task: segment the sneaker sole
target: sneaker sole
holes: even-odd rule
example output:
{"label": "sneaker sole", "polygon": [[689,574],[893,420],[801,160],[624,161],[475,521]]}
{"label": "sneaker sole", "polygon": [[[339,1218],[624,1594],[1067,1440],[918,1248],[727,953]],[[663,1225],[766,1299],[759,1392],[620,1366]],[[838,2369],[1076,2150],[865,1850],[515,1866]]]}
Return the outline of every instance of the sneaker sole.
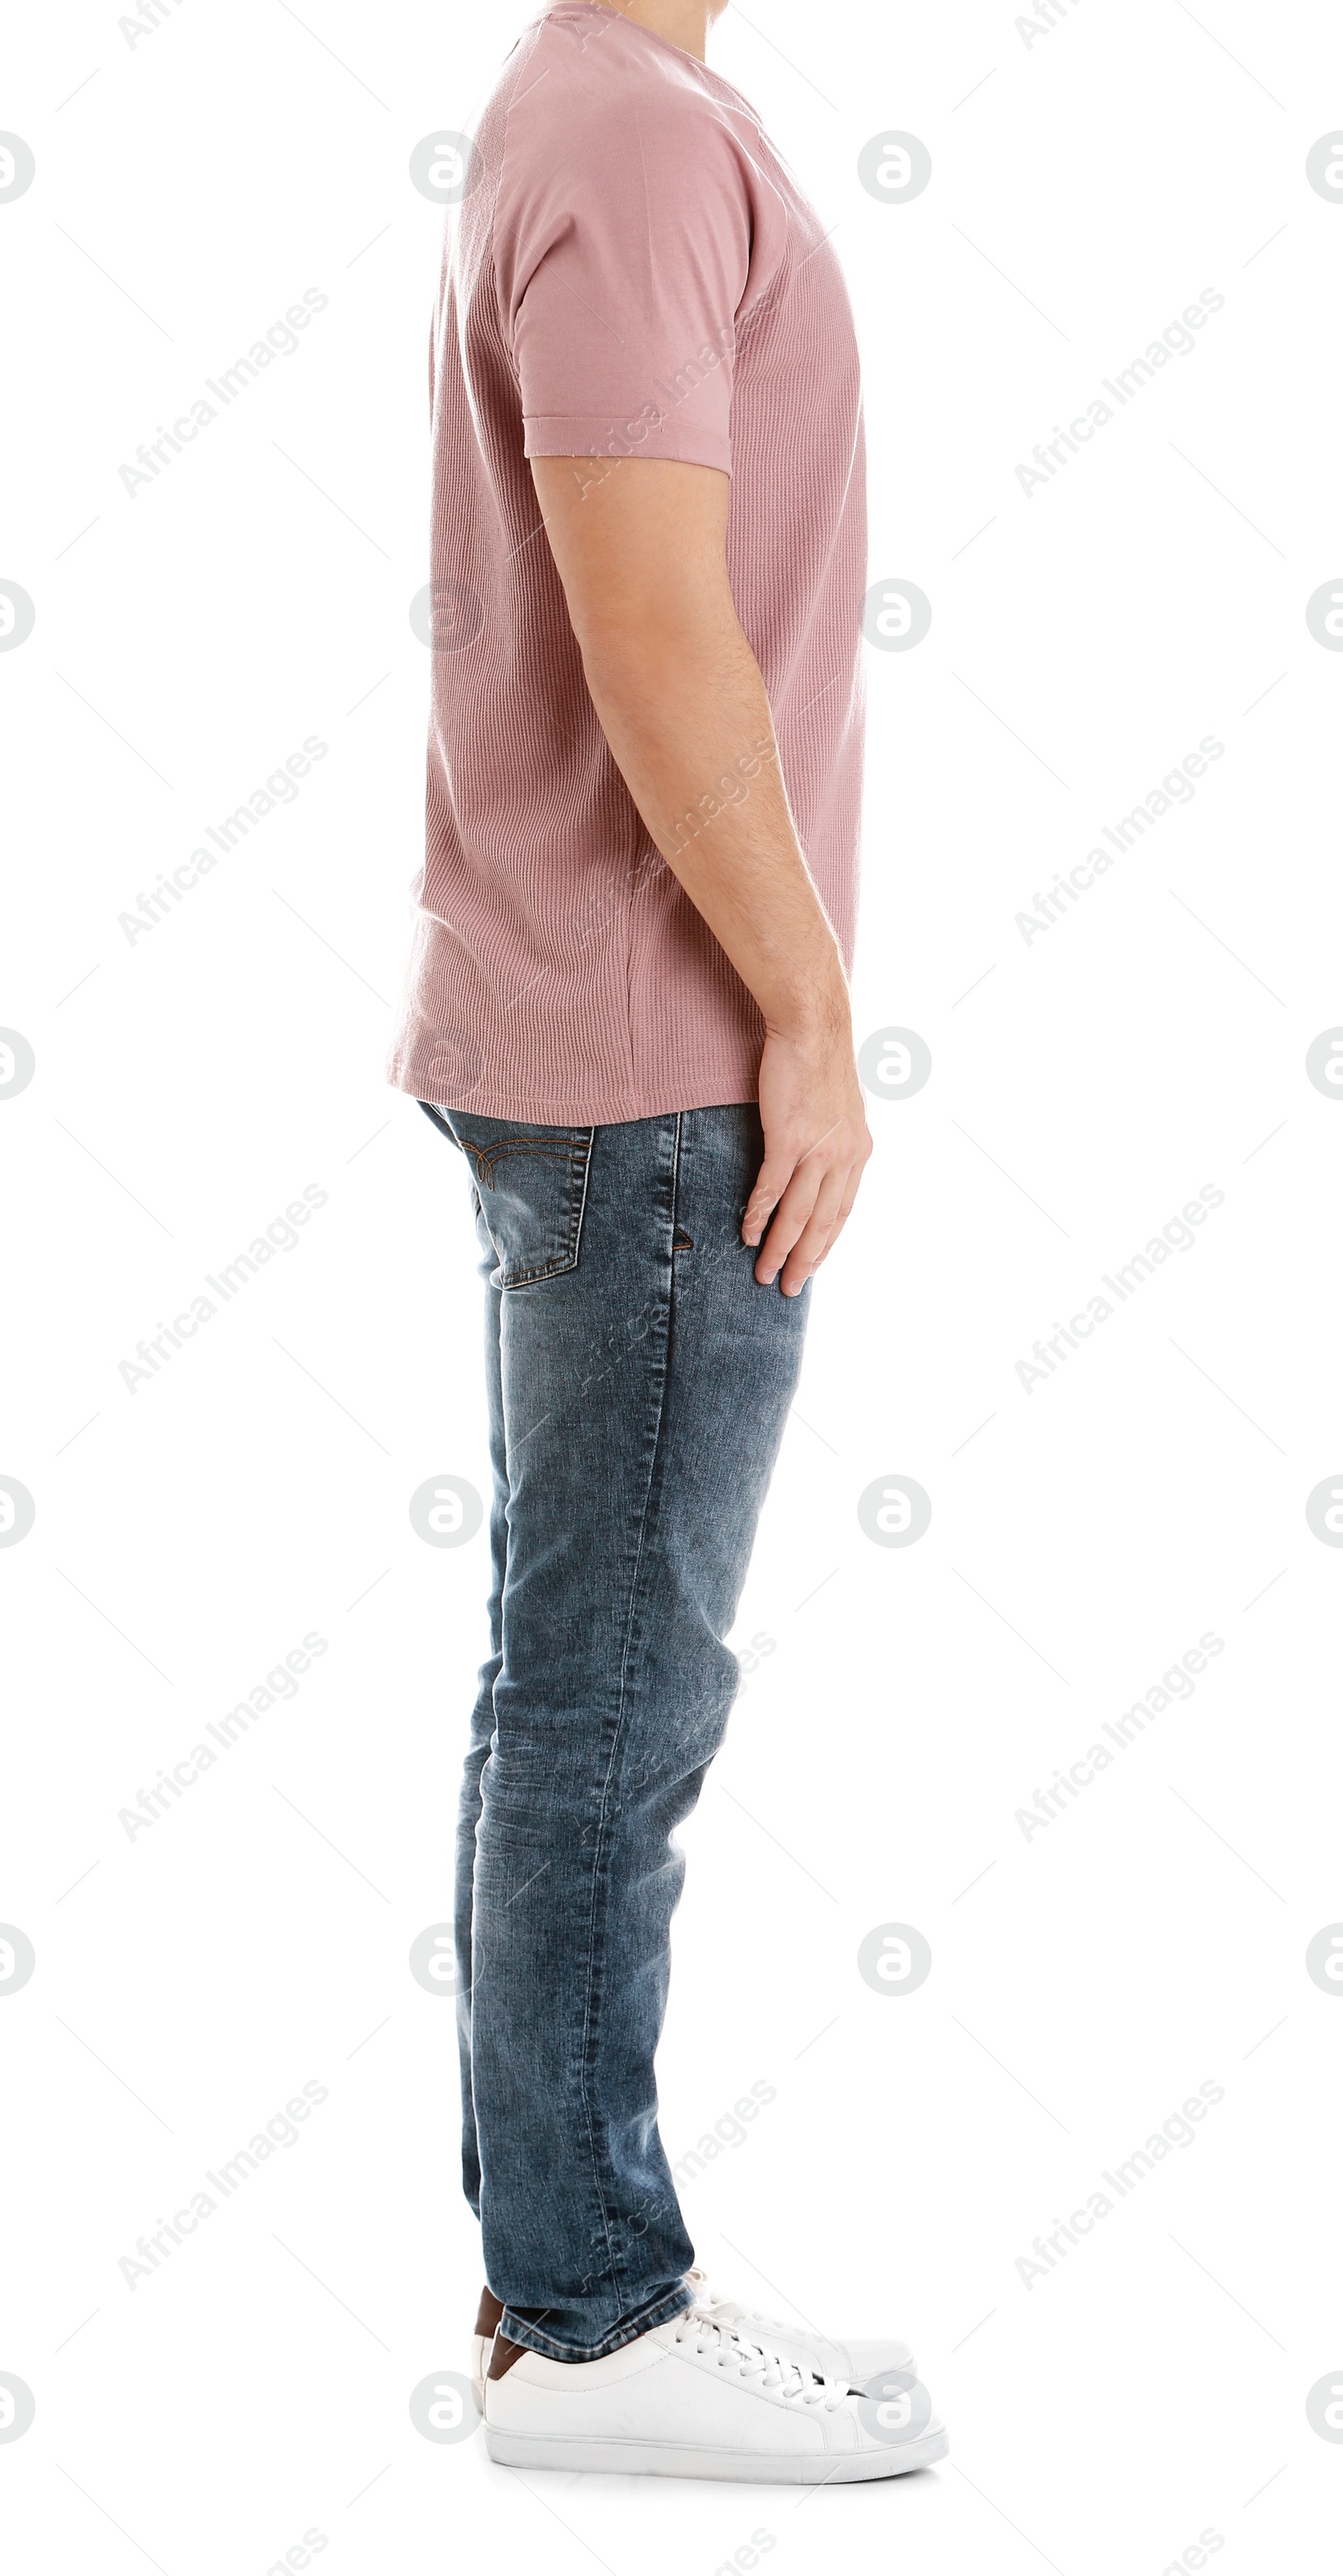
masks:
{"label": "sneaker sole", "polygon": [[485,2446],[490,2459],[501,2466],[534,2468],[811,2486],[874,2481],[923,2469],[948,2456],[950,2438],[941,2427],[897,2451],[805,2455],[726,2453],[689,2446],[621,2440],[582,2440],[509,2432],[486,2425]]}

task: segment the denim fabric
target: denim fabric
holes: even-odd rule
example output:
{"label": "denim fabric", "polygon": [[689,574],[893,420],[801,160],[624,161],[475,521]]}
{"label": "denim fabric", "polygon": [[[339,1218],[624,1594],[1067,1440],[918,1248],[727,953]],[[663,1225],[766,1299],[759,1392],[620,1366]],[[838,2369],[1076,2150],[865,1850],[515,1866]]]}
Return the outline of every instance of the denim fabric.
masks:
{"label": "denim fabric", "polygon": [[460,1805],[456,1908],[466,2196],[481,2218],[486,2273],[510,2339],[564,2360],[599,2357],[685,2308],[692,2251],[658,2131],[654,2061],[667,1996],[670,1922],[685,1868],[672,1831],[694,1805],[738,1686],[738,1664],[725,1644],[797,1378],[810,1301],[758,1284],[739,1227],[764,1151],[755,1105],[718,1107],[599,1127],[535,1127],[422,1104],[469,1161],[486,1293],[485,1354],[493,1472],[491,1654],[482,1668]]}

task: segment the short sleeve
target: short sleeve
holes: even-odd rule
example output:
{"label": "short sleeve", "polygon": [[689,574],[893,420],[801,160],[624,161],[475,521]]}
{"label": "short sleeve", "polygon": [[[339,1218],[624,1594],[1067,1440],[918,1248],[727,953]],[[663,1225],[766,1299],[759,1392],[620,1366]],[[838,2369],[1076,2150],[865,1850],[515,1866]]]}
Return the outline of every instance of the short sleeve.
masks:
{"label": "short sleeve", "polygon": [[642,98],[624,114],[578,119],[578,132],[551,133],[534,117],[525,134],[511,129],[495,239],[502,324],[520,385],[527,456],[612,454],[676,459],[731,471],[730,417],[737,323],[751,271],[751,189],[736,138],[704,102],[673,97],[665,105]]}

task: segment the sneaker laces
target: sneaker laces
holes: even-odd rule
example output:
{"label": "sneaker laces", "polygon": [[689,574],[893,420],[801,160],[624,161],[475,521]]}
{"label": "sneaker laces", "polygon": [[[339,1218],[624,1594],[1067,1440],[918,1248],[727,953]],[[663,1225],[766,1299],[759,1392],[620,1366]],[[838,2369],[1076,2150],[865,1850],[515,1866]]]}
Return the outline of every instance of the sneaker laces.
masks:
{"label": "sneaker laces", "polygon": [[706,2310],[695,2306],[672,2321],[675,2341],[700,2357],[714,2359],[718,2367],[732,2371],[746,2384],[775,2396],[783,2402],[795,2402],[834,2411],[845,2404],[850,2394],[846,2383],[828,2378],[787,2358],[713,2318]]}
{"label": "sneaker laces", "polygon": [[693,2267],[683,2276],[695,2290],[697,2307],[728,2327],[746,2326],[763,2329],[766,2334],[795,2335],[797,2331],[784,2321],[769,2317],[739,2301],[718,2297],[711,2290],[707,2273],[700,2267]]}

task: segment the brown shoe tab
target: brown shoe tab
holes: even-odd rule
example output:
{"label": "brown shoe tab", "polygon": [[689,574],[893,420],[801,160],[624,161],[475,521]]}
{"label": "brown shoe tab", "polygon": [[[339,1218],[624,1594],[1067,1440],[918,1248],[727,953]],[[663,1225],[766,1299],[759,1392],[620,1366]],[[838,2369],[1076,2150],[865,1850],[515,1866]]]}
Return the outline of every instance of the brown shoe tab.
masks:
{"label": "brown shoe tab", "polygon": [[499,2380],[529,2348],[514,2343],[500,2331],[496,2331],[487,2374],[489,2381]]}
{"label": "brown shoe tab", "polygon": [[493,2336],[503,2313],[503,2305],[486,2286],[482,2291],[476,2318],[474,2331],[477,2336]]}

